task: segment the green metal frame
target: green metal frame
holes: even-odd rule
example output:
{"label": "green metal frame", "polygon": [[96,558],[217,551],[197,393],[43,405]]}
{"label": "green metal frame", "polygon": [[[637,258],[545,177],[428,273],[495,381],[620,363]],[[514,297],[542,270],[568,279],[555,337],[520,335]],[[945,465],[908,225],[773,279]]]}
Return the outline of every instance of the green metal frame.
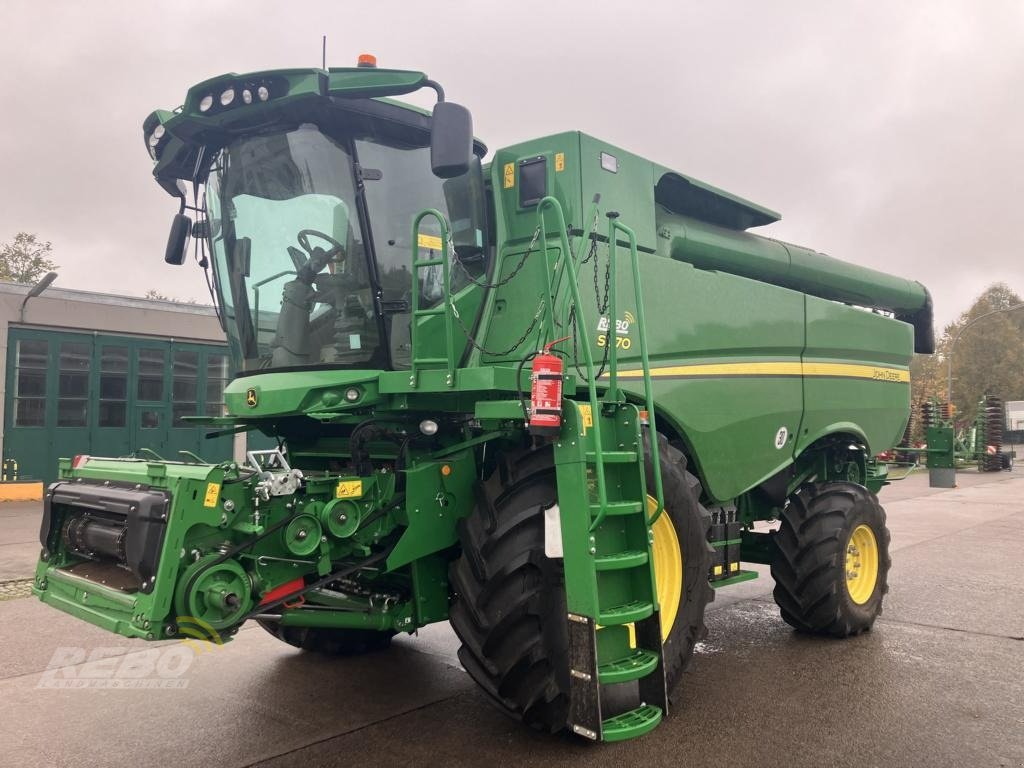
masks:
{"label": "green metal frame", "polygon": [[[412,360],[409,382],[412,387],[418,387],[419,373],[424,366],[429,367],[444,364],[446,371],[446,383],[449,388],[455,385],[456,354],[454,347],[453,312],[457,311],[450,299],[450,264],[449,251],[451,246],[449,225],[442,213],[435,209],[427,209],[416,215],[412,225],[412,310],[411,333]],[[421,317],[444,316],[445,358],[417,358],[416,351],[422,347],[418,344]],[[432,268],[440,265],[445,293],[439,305],[429,309],[420,309],[419,270]],[[435,218],[440,228],[441,249],[439,257],[420,260],[419,232],[420,224],[427,217]]]}

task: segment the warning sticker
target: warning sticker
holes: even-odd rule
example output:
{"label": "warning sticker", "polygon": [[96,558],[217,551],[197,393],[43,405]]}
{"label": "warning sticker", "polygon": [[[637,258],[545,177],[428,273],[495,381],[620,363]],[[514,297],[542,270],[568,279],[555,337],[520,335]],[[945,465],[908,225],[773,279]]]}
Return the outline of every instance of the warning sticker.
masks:
{"label": "warning sticker", "polygon": [[204,499],[204,507],[209,508],[215,507],[219,498],[220,484],[211,482],[207,486]]}
{"label": "warning sticker", "polygon": [[504,181],[503,186],[505,190],[514,187],[515,176],[514,163],[506,163],[503,170],[504,174]]}
{"label": "warning sticker", "polygon": [[357,480],[345,481],[340,481],[336,488],[335,497],[343,499],[361,497],[363,493],[362,479]]}
{"label": "warning sticker", "polygon": [[590,404],[580,404],[578,406],[581,416],[581,435],[587,435],[587,430],[593,426],[593,421],[592,408]]}
{"label": "warning sticker", "polygon": [[560,172],[564,171],[565,165],[565,155],[563,152],[555,153],[554,164],[556,172]]}
{"label": "warning sticker", "polygon": [[417,241],[419,247],[434,250],[442,250],[442,241],[440,237],[420,233],[422,234],[418,234]]}

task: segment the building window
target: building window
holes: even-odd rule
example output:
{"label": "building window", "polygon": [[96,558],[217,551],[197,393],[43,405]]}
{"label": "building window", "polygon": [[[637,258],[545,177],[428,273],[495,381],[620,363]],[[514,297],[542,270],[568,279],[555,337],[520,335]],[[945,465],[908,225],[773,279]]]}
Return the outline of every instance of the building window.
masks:
{"label": "building window", "polygon": [[172,408],[172,426],[178,428],[195,426],[184,421],[184,417],[197,416],[198,372],[198,351],[174,350],[173,357]]}
{"label": "building window", "polygon": [[228,360],[226,355],[210,353],[207,356],[207,368],[205,410],[205,416],[216,417],[225,415],[224,400],[224,391],[228,378]]}
{"label": "building window", "polygon": [[163,401],[165,357],[164,349],[142,348],[138,350],[138,368],[137,399],[144,401]]}
{"label": "building window", "polygon": [[100,361],[100,381],[98,426],[124,428],[127,423],[128,368],[128,348],[123,346],[102,346]]}
{"label": "building window", "polygon": [[33,339],[19,339],[17,343],[14,412],[14,427],[45,427],[46,406],[46,382],[49,353],[48,341]]}
{"label": "building window", "polygon": [[58,427],[85,427],[88,423],[87,419],[89,388],[89,373],[91,353],[90,343],[72,342],[60,342],[57,424]]}

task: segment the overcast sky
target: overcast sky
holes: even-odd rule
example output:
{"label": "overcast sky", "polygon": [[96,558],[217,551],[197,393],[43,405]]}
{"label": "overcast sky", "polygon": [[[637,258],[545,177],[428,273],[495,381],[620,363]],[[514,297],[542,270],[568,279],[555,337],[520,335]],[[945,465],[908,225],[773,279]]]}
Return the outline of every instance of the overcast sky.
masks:
{"label": "overcast sky", "polygon": [[320,65],[321,34],[328,34],[328,65],[351,66],[361,51],[375,53],[381,66],[424,70],[444,85],[449,98],[472,109],[477,135],[492,148],[566,129],[580,129],[781,212],[784,220],[761,231],[844,259],[921,280],[934,294],[939,322],[952,320],[987,284],[1000,279],[1024,294],[1024,4],[1019,0],[884,2],[615,2],[500,2],[222,2],[130,3],[3,0],[0,10],[0,180],[0,243],[26,230],[53,242],[61,286],[141,295],[152,288],[177,297],[203,299],[206,289],[195,265],[168,267],[161,259],[175,202],[154,184],[140,126],[150,110],[180,105],[189,86],[215,74]]}

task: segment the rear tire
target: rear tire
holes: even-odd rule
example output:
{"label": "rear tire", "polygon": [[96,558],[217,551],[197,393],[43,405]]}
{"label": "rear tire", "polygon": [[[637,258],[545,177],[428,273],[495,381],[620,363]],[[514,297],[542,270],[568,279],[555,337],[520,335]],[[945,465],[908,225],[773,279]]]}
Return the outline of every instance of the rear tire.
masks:
{"label": "rear tire", "polygon": [[887,576],[891,563],[888,550],[890,538],[884,511],[874,494],[862,486],[851,482],[829,482],[806,486],[791,497],[782,516],[781,526],[775,537],[776,552],[770,569],[775,582],[774,597],[784,620],[800,632],[845,637],[870,630],[876,618],[881,614],[883,597],[888,591]]}
{"label": "rear tire", "polygon": [[[509,455],[482,485],[476,509],[458,526],[463,554],[450,568],[450,582],[457,597],[450,611],[450,623],[463,644],[457,655],[467,671],[504,713],[538,729],[554,732],[565,728],[569,703],[568,634],[563,561],[545,556],[544,510],[557,503],[557,485],[551,447]],[[666,507],[683,553],[683,585],[675,620],[663,648],[668,689],[677,683],[697,644],[706,634],[703,618],[705,604],[714,598],[707,577],[711,551],[706,538],[711,516],[698,503],[700,483],[686,471],[685,457],[661,437],[659,443]]]}
{"label": "rear tire", "polygon": [[306,651],[337,656],[352,656],[387,649],[395,632],[344,628],[320,628],[289,626],[282,626],[279,622],[258,618],[257,623],[265,630],[287,644]]}

